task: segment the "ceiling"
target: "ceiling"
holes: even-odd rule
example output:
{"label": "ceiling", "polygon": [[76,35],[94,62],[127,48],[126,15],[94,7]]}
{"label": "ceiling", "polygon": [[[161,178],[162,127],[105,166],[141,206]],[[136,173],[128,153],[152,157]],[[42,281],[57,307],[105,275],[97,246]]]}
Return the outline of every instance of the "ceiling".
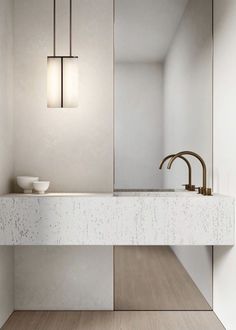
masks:
{"label": "ceiling", "polygon": [[125,62],[160,62],[164,59],[176,31],[185,9],[188,0],[115,0],[115,55],[116,61]]}

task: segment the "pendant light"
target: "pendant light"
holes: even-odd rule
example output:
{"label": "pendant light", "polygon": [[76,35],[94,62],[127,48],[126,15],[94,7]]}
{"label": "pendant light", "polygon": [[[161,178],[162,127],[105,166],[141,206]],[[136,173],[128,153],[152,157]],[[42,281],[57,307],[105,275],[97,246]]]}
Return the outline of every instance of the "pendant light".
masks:
{"label": "pendant light", "polygon": [[47,56],[47,104],[48,108],[72,108],[77,107],[78,82],[78,56],[72,56],[72,0],[70,0],[69,37],[69,56],[60,56],[56,55],[56,0],[53,0],[53,56]]}

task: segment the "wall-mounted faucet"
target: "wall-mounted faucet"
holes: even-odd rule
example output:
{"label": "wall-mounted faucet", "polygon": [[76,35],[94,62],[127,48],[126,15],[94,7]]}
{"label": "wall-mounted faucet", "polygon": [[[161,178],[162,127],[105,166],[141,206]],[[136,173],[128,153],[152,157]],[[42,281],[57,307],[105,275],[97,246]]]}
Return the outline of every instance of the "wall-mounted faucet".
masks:
{"label": "wall-mounted faucet", "polygon": [[170,169],[174,161],[181,156],[185,155],[189,155],[193,156],[199,160],[202,166],[202,173],[203,171],[202,180],[202,187],[199,187],[198,190],[199,193],[205,195],[212,195],[212,191],[211,188],[207,188],[207,183],[206,185],[207,177],[207,172],[206,165],[204,161],[201,156],[194,152],[190,151],[183,151],[178,153],[173,156],[172,157],[169,162],[167,168]]}
{"label": "wall-mounted faucet", "polygon": [[[192,185],[192,171],[190,162],[184,157],[183,156],[179,156],[177,157],[183,160],[184,160],[187,165],[188,169],[188,184],[184,184],[186,190],[193,191],[195,191],[195,185]],[[175,154],[171,154],[167,156],[162,160],[162,162],[160,164],[159,169],[162,169],[164,163],[169,159],[175,156]]]}

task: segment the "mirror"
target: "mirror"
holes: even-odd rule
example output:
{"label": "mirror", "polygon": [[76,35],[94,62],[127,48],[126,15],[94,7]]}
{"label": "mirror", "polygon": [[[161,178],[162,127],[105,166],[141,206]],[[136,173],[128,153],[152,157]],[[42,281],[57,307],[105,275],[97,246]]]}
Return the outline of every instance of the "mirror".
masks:
{"label": "mirror", "polygon": [[212,250],[210,246],[206,248],[189,246],[187,247],[177,246],[173,247],[165,246],[116,246],[114,249],[115,266],[114,275],[115,280],[114,301],[115,310],[192,310],[212,310]]}
{"label": "mirror", "polygon": [[[208,171],[208,185],[211,186],[212,164],[212,0],[115,0],[115,7],[115,156],[115,190],[138,189],[162,189],[181,188],[181,185],[187,183],[187,167],[182,160],[177,160],[170,171],[158,169],[160,162],[166,155],[185,150],[190,150],[196,152],[202,156],[206,163]],[[198,162],[191,158],[193,170],[193,183],[198,187],[201,182],[201,168]]]}
{"label": "mirror", "polygon": [[[202,156],[206,163],[208,171],[208,186],[212,185],[212,9],[212,0],[115,0],[115,28],[114,33],[115,41],[115,151],[114,155],[115,175],[114,190],[156,190],[181,188],[181,185],[187,183],[187,168],[182,160],[177,160],[170,170],[158,170],[160,162],[166,155],[189,149]],[[115,309],[120,310],[207,310],[212,309],[212,247],[185,247],[181,246],[167,247],[155,247],[115,247]],[[198,162],[190,158],[193,174],[193,184],[199,186],[202,179],[201,167]]]}

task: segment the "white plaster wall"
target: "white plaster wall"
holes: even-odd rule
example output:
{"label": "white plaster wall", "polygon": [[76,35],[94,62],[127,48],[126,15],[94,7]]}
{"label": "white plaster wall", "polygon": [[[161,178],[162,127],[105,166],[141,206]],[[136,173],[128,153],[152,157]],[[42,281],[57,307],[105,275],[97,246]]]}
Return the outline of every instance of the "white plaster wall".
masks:
{"label": "white plaster wall", "polygon": [[[192,150],[200,154],[206,162],[209,172],[208,178],[211,185],[212,165],[212,0],[190,0],[187,5],[184,15],[175,36],[167,55],[164,68],[164,151],[165,155],[184,150]],[[187,179],[187,168],[181,159],[173,165],[171,171],[165,171],[165,187],[180,187]],[[201,167],[199,162],[193,162],[193,181],[198,187],[201,183]]]}
{"label": "white plaster wall", "polygon": [[70,246],[58,247],[18,247],[15,252],[15,308],[22,310],[113,310],[113,251],[112,247],[80,246],[74,247]]}
{"label": "white plaster wall", "polygon": [[[10,191],[11,183],[13,172],[13,164],[12,160],[13,154],[12,142],[13,126],[13,117],[12,102],[13,84],[12,80],[13,72],[13,10],[13,0],[1,0],[0,3],[0,179],[0,195]],[[13,247],[8,247],[0,246],[0,328],[14,310],[13,274],[14,270],[13,261]]]}
{"label": "white plaster wall", "polygon": [[115,63],[115,189],[148,189],[161,188],[162,184],[162,172],[157,170],[162,156],[163,142],[163,75],[162,64],[156,63],[122,62]]}
{"label": "white plaster wall", "polygon": [[[52,54],[52,1],[44,0],[14,0],[14,67],[15,71],[14,124],[14,175],[35,175],[51,181],[50,190],[55,192],[109,192],[113,190],[113,2],[109,0],[73,0],[73,54],[79,56],[79,106],[75,109],[47,109],[46,82],[46,70],[47,56]],[[112,308],[112,264],[111,247],[87,249],[78,247],[73,249],[42,248],[30,247],[23,248],[15,247],[15,255],[16,309],[95,309]],[[68,9],[69,0],[57,0],[57,55],[68,55],[68,33],[69,21]]]}
{"label": "white plaster wall", "polygon": [[[51,180],[50,191],[79,192],[103,192],[112,191],[113,187],[113,2],[109,0],[73,0],[73,54],[79,56],[79,106],[75,109],[47,109],[46,83],[47,55],[52,55],[52,1],[44,0],[16,0],[14,8],[14,26],[15,42],[14,46],[15,88],[14,106],[15,110],[15,134],[14,139],[15,175],[36,175],[45,180]],[[68,55],[68,28],[69,24],[68,7],[69,1],[57,0],[57,55],[63,54]]]}
{"label": "white plaster wall", "polygon": [[[236,122],[236,95],[235,91],[236,81],[236,64],[235,66],[236,50],[235,38],[236,30],[236,0],[230,0],[225,1],[219,0],[214,0],[214,168],[214,189],[218,192],[236,197],[236,176],[235,172],[236,156],[235,142],[236,136],[235,124]],[[236,330],[236,324],[236,247],[214,247],[214,311],[223,323],[227,330]]]}
{"label": "white plaster wall", "polygon": [[0,3],[0,179],[1,177],[0,186],[0,194],[10,191],[13,172],[13,140],[12,136],[13,132],[13,64],[13,0],[1,0]]}
{"label": "white plaster wall", "polygon": [[4,246],[0,246],[0,328],[6,321],[14,310],[14,252],[13,247]]}
{"label": "white plaster wall", "polygon": [[[208,177],[209,185],[211,185],[212,165],[212,0],[190,0],[187,5],[183,17],[167,55],[164,68],[164,155],[184,150],[191,150],[200,154],[206,162],[209,172]],[[174,246],[173,250],[200,290],[210,305],[212,305],[212,254],[211,247],[184,247]],[[177,160],[170,171],[164,169],[164,188],[181,187],[182,183],[187,183],[187,168],[182,160]],[[201,180],[202,175],[200,163],[196,161],[191,160],[193,169],[193,183],[197,186],[202,183]]]}

